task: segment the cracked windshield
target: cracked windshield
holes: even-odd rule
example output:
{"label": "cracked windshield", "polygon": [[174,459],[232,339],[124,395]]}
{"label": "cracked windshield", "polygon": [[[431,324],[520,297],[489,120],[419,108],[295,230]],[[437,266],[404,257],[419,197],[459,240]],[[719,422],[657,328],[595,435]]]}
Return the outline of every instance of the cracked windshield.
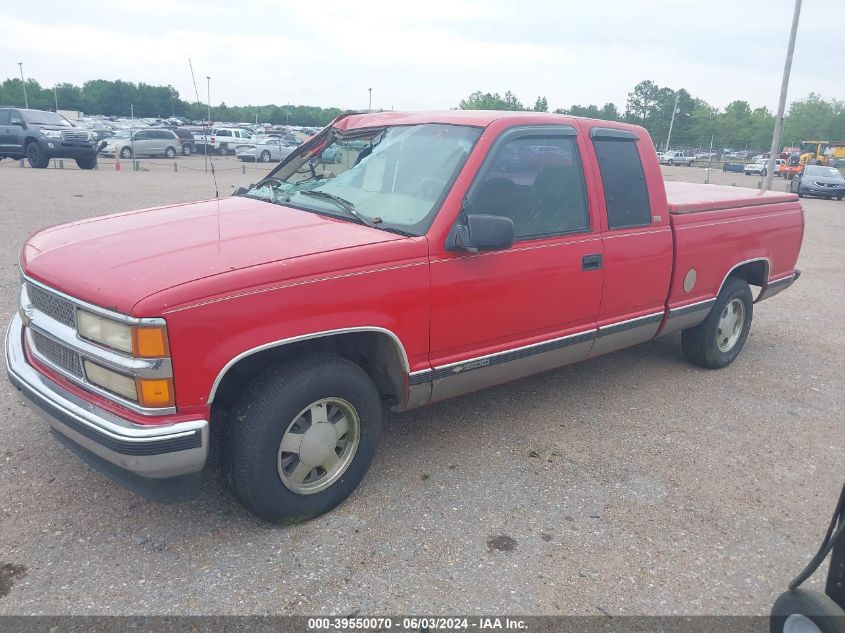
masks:
{"label": "cracked windshield", "polygon": [[438,124],[388,127],[364,131],[330,131],[325,147],[310,154],[301,154],[242,194],[307,211],[341,218],[376,228],[409,235],[421,235],[428,228],[442,199],[464,164],[481,131],[475,127]]}

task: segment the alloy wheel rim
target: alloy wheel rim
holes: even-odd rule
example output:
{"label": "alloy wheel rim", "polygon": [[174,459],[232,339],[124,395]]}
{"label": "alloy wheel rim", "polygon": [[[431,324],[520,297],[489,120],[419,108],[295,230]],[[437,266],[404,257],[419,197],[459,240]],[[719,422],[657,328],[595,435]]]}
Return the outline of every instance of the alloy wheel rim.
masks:
{"label": "alloy wheel rim", "polygon": [[340,398],[325,398],[308,405],[291,421],[281,439],[277,453],[277,467],[279,476],[284,486],[296,494],[305,495],[318,493],[333,485],[346,471],[353,460],[360,442],[360,419],[354,407],[348,402]]}
{"label": "alloy wheel rim", "polygon": [[741,334],[743,327],[745,318],[745,311],[744,304],[738,298],[734,298],[726,305],[721,314],[717,326],[717,346],[720,351],[724,353],[729,352],[736,344]]}
{"label": "alloy wheel rim", "polygon": [[804,615],[795,613],[788,616],[784,622],[783,633],[822,633],[820,629],[811,619]]}

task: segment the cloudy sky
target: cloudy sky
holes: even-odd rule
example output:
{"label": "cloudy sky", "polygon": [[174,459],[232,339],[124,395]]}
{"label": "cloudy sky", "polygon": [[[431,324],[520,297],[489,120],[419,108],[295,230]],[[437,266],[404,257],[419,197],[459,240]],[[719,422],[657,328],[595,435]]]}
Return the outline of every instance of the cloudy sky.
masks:
{"label": "cloudy sky", "polygon": [[[195,99],[187,58],[191,57],[203,102],[207,75],[211,75],[211,102],[233,105],[284,103],[363,108],[372,87],[374,108],[439,109],[453,107],[472,91],[512,92],[529,105],[541,94],[547,96],[551,108],[612,101],[623,110],[627,92],[642,78],[689,92],[721,107],[737,98],[776,109],[794,0],[549,0],[350,0],[290,1],[284,0],[73,0],[28,0],[6,4],[0,24],[0,80],[18,75],[17,61],[23,61],[25,74],[46,85],[100,78],[173,85],[184,99]],[[840,28],[845,22],[845,0],[806,0],[803,5],[789,98],[804,98],[810,91],[845,100],[845,52]]]}

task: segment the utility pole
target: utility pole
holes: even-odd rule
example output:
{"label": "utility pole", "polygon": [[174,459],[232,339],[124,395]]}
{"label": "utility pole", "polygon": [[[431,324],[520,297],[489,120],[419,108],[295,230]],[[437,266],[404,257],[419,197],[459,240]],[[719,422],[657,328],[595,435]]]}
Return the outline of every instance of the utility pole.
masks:
{"label": "utility pole", "polygon": [[802,0],[795,0],[794,12],[783,75],[781,90],[769,158],[766,171],[762,186],[763,190],[771,190],[776,158],[778,154],[782,134],[786,99],[797,31],[801,8]]}
{"label": "utility pole", "polygon": [[369,93],[368,112],[372,110],[372,88],[367,89]]}
{"label": "utility pole", "polygon": [[211,124],[210,101],[210,81],[211,77],[207,75],[207,103],[208,111],[207,109],[209,127]]}
{"label": "utility pole", "polygon": [[678,107],[680,96],[680,92],[678,92],[673,106],[672,116],[670,121],[670,125],[667,138],[666,145],[664,149],[665,152],[668,152],[670,147],[670,142],[673,128],[674,120],[678,111]]}
{"label": "utility pole", "polygon": [[25,108],[28,109],[28,101],[25,82],[24,75],[22,68],[22,62],[18,62],[20,70],[21,77],[23,89],[24,98],[25,102]]}
{"label": "utility pole", "polygon": [[54,86],[54,91],[55,107],[55,111],[58,112],[58,108],[57,89],[55,85]]}

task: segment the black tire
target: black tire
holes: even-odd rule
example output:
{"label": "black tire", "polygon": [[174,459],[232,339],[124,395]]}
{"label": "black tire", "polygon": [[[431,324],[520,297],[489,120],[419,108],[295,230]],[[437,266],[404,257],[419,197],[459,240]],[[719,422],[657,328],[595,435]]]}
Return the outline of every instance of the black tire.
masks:
{"label": "black tire", "polygon": [[182,154],[185,156],[191,156],[193,152],[192,146],[188,145],[183,145],[182,148]]}
{"label": "black tire", "polygon": [[129,147],[123,147],[120,151],[120,158],[127,159],[129,159],[133,157],[133,153],[131,148]]}
{"label": "black tire", "polygon": [[[341,357],[327,354],[306,354],[284,363],[270,367],[249,384],[233,407],[223,451],[223,467],[228,487],[237,500],[256,516],[273,523],[292,524],[302,522],[329,511],[346,499],[362,480],[373,458],[381,430],[382,406],[378,391],[370,378],[359,366]],[[337,480],[323,490],[310,494],[300,494],[288,488],[281,478],[279,464],[281,441],[290,424],[309,406],[325,398],[340,398],[352,407],[360,420],[359,442],[353,457]]]}
{"label": "black tire", "polygon": [[26,157],[31,168],[46,168],[49,163],[49,158],[43,154],[37,142],[33,141],[26,146]]}
{"label": "black tire", "polygon": [[788,591],[780,595],[775,602],[772,609],[770,619],[770,633],[791,633],[791,629],[799,628],[787,625],[787,619],[791,616],[802,616],[810,621],[823,633],[845,633],[845,613],[827,594],[800,589]]}
{"label": "black tire", "polygon": [[[747,338],[753,316],[753,298],[748,283],[739,277],[731,276],[726,281],[706,319],[701,323],[682,332],[682,349],[688,360],[697,365],[711,369],[717,369],[727,366],[737,357]],[[720,349],[718,342],[720,335],[719,323],[723,313],[734,300],[741,302],[743,311],[738,338],[726,349]]]}
{"label": "black tire", "polygon": [[76,162],[79,168],[85,170],[91,170],[97,167],[97,156],[93,155],[92,157],[84,159],[76,159]]}
{"label": "black tire", "polygon": [[674,164],[675,164],[673,160],[669,160],[667,163],[668,166],[674,166]]}
{"label": "black tire", "polygon": [[219,150],[219,154],[222,155],[226,155],[228,152],[228,146],[226,143],[222,143],[220,146]]}
{"label": "black tire", "polygon": [[171,159],[175,157],[176,153],[176,151],[174,147],[167,147],[165,151],[165,157],[169,159]]}
{"label": "black tire", "polygon": [[761,176],[765,177],[766,175],[767,177],[767,169],[766,171],[765,169],[761,171]]}
{"label": "black tire", "polygon": [[269,151],[265,150],[263,151],[262,151],[259,158],[260,162],[270,162],[271,156]]}

